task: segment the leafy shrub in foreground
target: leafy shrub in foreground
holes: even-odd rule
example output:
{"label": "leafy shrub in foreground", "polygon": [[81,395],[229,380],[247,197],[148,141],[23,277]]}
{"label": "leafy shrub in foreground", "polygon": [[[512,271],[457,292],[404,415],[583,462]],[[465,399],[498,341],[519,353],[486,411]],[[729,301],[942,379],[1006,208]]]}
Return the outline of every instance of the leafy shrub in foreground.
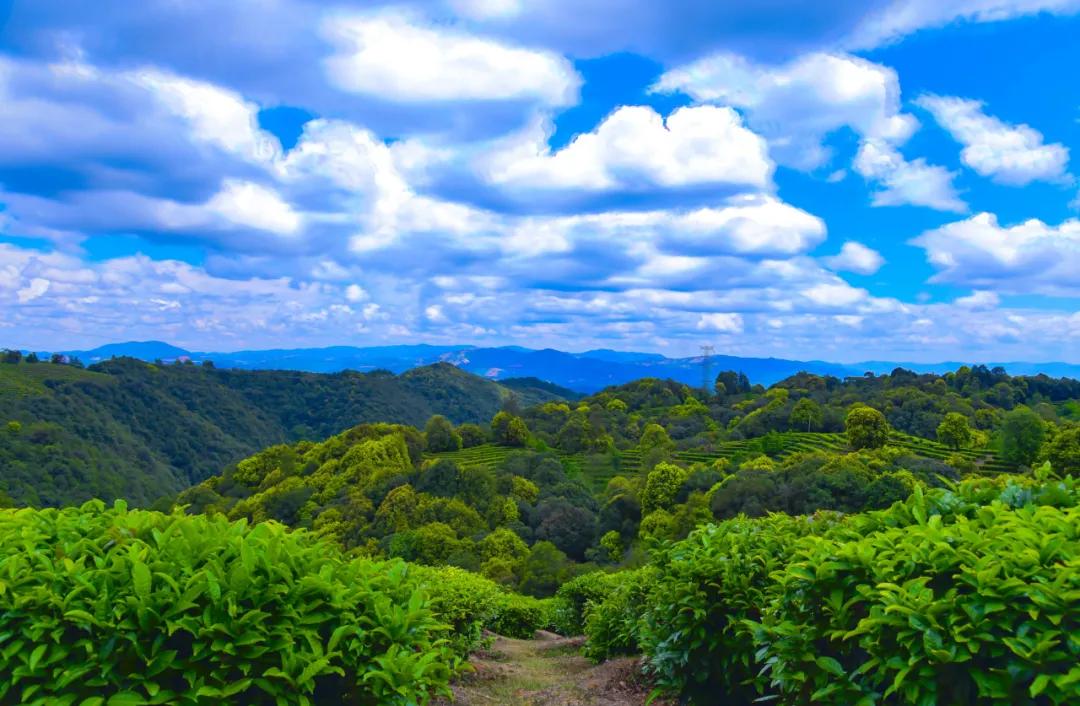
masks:
{"label": "leafy shrub in foreground", "polygon": [[485,628],[490,628],[497,620],[506,595],[498,584],[477,574],[455,567],[433,567],[418,565],[410,565],[409,572],[431,599],[432,608],[438,617],[451,627],[452,636],[451,640],[456,653],[464,655],[478,646]]}
{"label": "leafy shrub in foreground", "polygon": [[651,593],[652,599],[642,617],[639,639],[659,688],[684,694],[695,703],[707,703],[718,694],[724,694],[736,704],[756,697],[755,679],[760,669],[754,658],[755,649],[747,621],[758,620],[765,605],[771,574],[785,566],[799,538],[828,529],[836,520],[836,515],[793,517],[777,514],[760,519],[737,518],[718,525],[704,526],[682,542],[673,545],[656,562],[660,577]]}
{"label": "leafy shrub in foreground", "polygon": [[583,649],[584,655],[594,661],[599,662],[615,656],[639,653],[640,623],[643,606],[647,604],[650,593],[659,576],[658,570],[651,565],[642,568],[620,573],[621,581],[607,597],[592,606],[585,621],[586,644]]}
{"label": "leafy shrub in foreground", "polygon": [[425,702],[431,692],[443,692],[458,661],[443,641],[445,630],[402,562],[344,561],[337,549],[302,532],[289,532],[276,523],[231,523],[220,517],[166,515],[91,502],[77,509],[0,511],[0,703],[42,704],[252,704],[408,704]]}
{"label": "leafy shrub in foreground", "polygon": [[899,704],[916,703],[965,704],[1078,703],[1080,690],[1080,509],[1027,505],[1014,510],[1000,500],[946,525],[940,515],[920,515],[917,524],[891,528],[860,538],[815,538],[802,542],[795,558],[777,578],[769,611],[756,634],[760,661],[786,701],[799,702],[809,692],[811,702],[826,704]]}
{"label": "leafy shrub in foreground", "polygon": [[497,616],[488,626],[491,631],[507,637],[523,639],[532,638],[536,631],[548,627],[552,621],[553,599],[540,599],[530,596],[509,593],[503,595]]}
{"label": "leafy shrub in foreground", "polygon": [[591,612],[587,627],[592,657],[604,657],[619,639],[638,639],[661,688],[679,694],[692,703],[743,703],[762,697],[779,704],[891,705],[908,704],[1080,704],[1080,484],[1073,479],[1051,480],[1043,468],[1038,480],[1010,477],[971,480],[924,494],[920,488],[906,501],[886,510],[838,519],[772,516],[759,520],[740,518],[702,529],[662,553],[652,569],[661,575],[652,589],[638,592],[641,607],[636,611],[631,598],[616,591]]}
{"label": "leafy shrub in foreground", "polygon": [[592,606],[598,604],[608,597],[623,580],[625,573],[607,573],[600,570],[579,576],[563,584],[556,593],[553,620],[556,631],[563,635],[572,636],[579,635],[583,633],[588,612]]}
{"label": "leafy shrub in foreground", "polygon": [[546,627],[550,622],[550,601],[507,592],[497,583],[480,575],[455,567],[435,567],[411,565],[408,571],[431,598],[433,610],[438,617],[450,626],[453,634],[451,642],[458,655],[464,655],[479,646],[485,629],[509,637],[530,638],[536,630]]}

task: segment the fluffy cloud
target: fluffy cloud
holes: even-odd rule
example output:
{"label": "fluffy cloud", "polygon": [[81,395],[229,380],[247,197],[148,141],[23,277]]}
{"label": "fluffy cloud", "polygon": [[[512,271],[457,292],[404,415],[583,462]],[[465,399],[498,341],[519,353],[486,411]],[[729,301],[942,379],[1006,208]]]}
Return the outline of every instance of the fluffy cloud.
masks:
{"label": "fluffy cloud", "polygon": [[818,284],[803,290],[802,295],[817,305],[828,308],[846,308],[865,300],[869,294],[866,290],[852,287],[845,282],[839,282]]}
{"label": "fluffy cloud", "polygon": [[18,290],[17,297],[19,303],[24,304],[40,297],[47,292],[51,284],[49,280],[35,276],[26,287]]}
{"label": "fluffy cloud", "polygon": [[195,81],[153,70],[143,70],[134,72],[117,74],[113,80],[129,81],[145,88],[170,112],[185,121],[189,126],[192,136],[196,141],[211,145],[254,162],[271,161],[280,155],[281,148],[277,139],[258,126],[258,106],[233,92],[205,82]]}
{"label": "fluffy cloud", "polygon": [[918,125],[914,117],[901,111],[900,86],[895,70],[848,54],[811,53],[779,66],[758,65],[740,56],[726,53],[711,56],[665,73],[652,89],[656,91],[681,91],[700,101],[736,106],[747,113],[749,126],[768,138],[770,152],[782,164],[801,169],[813,169],[829,162],[831,155],[823,140],[840,128],[849,128],[862,138],[853,167],[857,173],[882,187],[874,194],[874,205],[919,205],[941,210],[962,211],[966,208],[952,185],[954,174],[921,158],[907,161],[897,147],[908,139]]}
{"label": "fluffy cloud", "polygon": [[957,298],[954,303],[959,307],[977,310],[987,310],[997,308],[1000,303],[1000,299],[997,294],[989,291],[975,291],[970,295]]}
{"label": "fluffy cloud", "polygon": [[367,292],[363,288],[356,284],[351,284],[347,286],[345,294],[348,301],[355,303],[365,301],[369,296]]}
{"label": "fluffy cloud", "polygon": [[953,0],[947,3],[936,0],[894,0],[875,12],[871,12],[863,19],[847,41],[849,45],[858,48],[869,48],[900,39],[904,36],[922,29],[940,27],[959,21],[981,23],[999,21],[1041,13],[1070,14],[1080,11],[1080,0]]}
{"label": "fluffy cloud", "polygon": [[846,126],[864,137],[902,141],[909,136],[917,124],[912,116],[901,113],[899,83],[895,70],[851,55],[814,53],[779,66],[760,65],[734,54],[717,54],[665,73],[653,87],[654,91],[681,91],[700,101],[736,106],[747,113],[750,126],[767,137],[773,154],[784,164],[810,170],[827,162],[830,156],[822,142],[826,135]]}
{"label": "fluffy cloud", "polygon": [[869,140],[862,143],[853,164],[854,170],[866,179],[879,183],[882,187],[873,194],[873,205],[881,206],[917,205],[945,211],[962,212],[967,210],[967,206],[957,193],[952,182],[956,175],[943,167],[929,164],[922,158],[906,160],[898,149],[886,141]]}
{"label": "fluffy cloud", "polygon": [[505,186],[521,189],[612,189],[616,188],[675,187],[699,184],[724,184],[761,189],[770,187],[772,168],[764,140],[745,128],[739,115],[730,108],[703,106],[678,109],[665,119],[653,109],[645,106],[624,106],[612,113],[591,132],[577,136],[569,145],[553,153],[549,147],[550,125],[537,124],[525,135],[509,140],[507,144],[482,160],[481,168],[487,180]]}
{"label": "fluffy cloud", "polygon": [[302,224],[301,217],[275,192],[258,184],[228,179],[223,185],[223,189],[208,202],[208,208],[230,222],[240,225],[284,235],[296,234]]}
{"label": "fluffy cloud", "polygon": [[1022,186],[1036,180],[1057,181],[1064,178],[1069,156],[1069,150],[1061,144],[1044,144],[1043,135],[1027,125],[1009,125],[985,113],[982,102],[953,97],[927,95],[919,98],[917,103],[932,113],[936,121],[964,146],[961,152],[961,160],[980,175],[990,177],[1003,184]]}
{"label": "fluffy cloud", "polygon": [[925,249],[928,261],[938,269],[934,281],[1011,294],[1042,294],[1054,296],[1080,296],[1080,280],[1076,277],[1080,269],[1080,220],[1067,220],[1055,227],[1034,219],[1009,227],[1000,226],[996,216],[989,213],[980,213],[968,219],[948,224],[920,235],[911,242]]}
{"label": "fluffy cloud", "polygon": [[[614,253],[658,252],[669,257],[693,258],[698,256],[737,255],[751,257],[784,256],[796,255],[814,247],[825,238],[825,225],[819,218],[770,196],[748,196],[733,197],[721,205],[685,211],[612,211],[594,214],[509,220],[512,228],[509,239],[498,239],[507,254],[523,253],[532,256],[589,249],[595,247],[608,250],[613,263],[617,263]],[[672,267],[676,261],[659,259],[646,255],[657,267],[662,260]]]}
{"label": "fluffy cloud", "polygon": [[885,262],[884,258],[876,251],[860,243],[852,241],[848,241],[843,244],[840,252],[834,256],[824,258],[825,263],[834,270],[852,272],[865,275],[875,274]]}
{"label": "fluffy cloud", "polygon": [[435,28],[402,15],[387,13],[361,16],[335,15],[324,21],[324,32],[337,47],[337,53],[325,61],[331,82],[343,90],[406,102],[482,101],[522,100],[556,106],[571,104],[576,98],[580,79],[567,60],[551,52],[527,49],[443,28]]}
{"label": "fluffy cloud", "polygon": [[723,333],[742,333],[744,324],[742,316],[738,314],[728,313],[710,313],[701,315],[697,324],[698,329],[718,332]]}

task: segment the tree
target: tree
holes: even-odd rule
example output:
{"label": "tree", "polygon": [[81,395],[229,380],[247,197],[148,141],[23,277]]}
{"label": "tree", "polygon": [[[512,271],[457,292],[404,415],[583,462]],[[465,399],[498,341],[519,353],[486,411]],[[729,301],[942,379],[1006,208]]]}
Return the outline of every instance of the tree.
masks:
{"label": "tree", "polygon": [[583,560],[587,549],[593,544],[595,537],[595,515],[588,510],[564,498],[551,498],[540,503],[535,514],[543,518],[535,530],[536,539],[549,541],[570,557],[577,560]]}
{"label": "tree", "polygon": [[455,430],[462,440],[462,448],[470,448],[484,444],[488,440],[486,432],[478,424],[466,423],[458,426]]}
{"label": "tree", "polygon": [[1080,424],[1061,429],[1049,440],[1044,444],[1039,455],[1041,459],[1049,461],[1053,470],[1060,474],[1075,474],[1080,473]]}
{"label": "tree", "polygon": [[657,449],[670,450],[674,445],[670,438],[666,429],[659,424],[654,423],[650,423],[645,426],[640,438],[639,445],[640,450],[644,453]]}
{"label": "tree", "polygon": [[751,386],[747,376],[743,373],[738,373],[734,371],[723,371],[717,375],[714,386],[716,394],[721,397],[734,394],[744,394],[751,391]]}
{"label": "tree", "polygon": [[5,349],[0,357],[3,363],[16,364],[22,360],[22,354],[19,350],[11,349]]}
{"label": "tree", "polygon": [[462,472],[455,462],[448,459],[440,459],[432,463],[425,465],[414,483],[414,489],[418,492],[440,497],[455,497],[461,495],[463,483]]}
{"label": "tree", "polygon": [[584,415],[576,414],[569,418],[559,431],[556,437],[555,444],[559,449],[572,454],[581,453],[590,447],[590,431],[588,423]]}
{"label": "tree", "polygon": [[941,424],[937,428],[937,437],[939,441],[955,450],[970,444],[972,437],[972,433],[966,416],[956,412],[951,412],[946,414]]}
{"label": "tree", "polygon": [[880,448],[886,444],[890,429],[887,421],[881,412],[873,408],[863,405],[859,405],[850,410],[845,420],[845,429],[850,446],[854,449],[869,449]]}
{"label": "tree", "polygon": [[442,452],[455,451],[462,448],[462,438],[454,429],[451,423],[444,415],[434,415],[427,422],[424,433],[427,449],[432,452]]}
{"label": "tree", "polygon": [[495,558],[501,558],[513,562],[518,562],[525,558],[529,551],[527,544],[515,533],[511,530],[506,528],[497,528],[481,540],[477,546],[481,558],[485,561]]}
{"label": "tree", "polygon": [[618,563],[621,559],[625,550],[622,538],[619,532],[615,530],[610,530],[601,537],[599,544],[606,554],[607,560],[613,563]]}
{"label": "tree", "polygon": [[390,554],[407,560],[429,565],[444,565],[451,556],[461,548],[462,543],[453,528],[441,522],[432,522],[414,530],[394,535],[390,543]]}
{"label": "tree", "polygon": [[31,364],[35,364],[39,362],[39,357],[35,352],[31,352],[25,357],[25,362]]}
{"label": "tree", "polygon": [[670,463],[659,463],[648,475],[645,486],[641,494],[642,515],[646,516],[658,509],[667,509],[672,505],[682,485],[687,478],[687,470]]}
{"label": "tree", "polygon": [[523,420],[505,411],[500,411],[494,417],[491,424],[493,436],[496,443],[507,446],[523,447],[526,443],[529,435],[528,429]]}
{"label": "tree", "polygon": [[565,573],[568,562],[566,555],[550,542],[546,541],[539,541],[532,547],[528,556],[524,562],[520,592],[539,597],[548,597],[554,595]]}
{"label": "tree", "polygon": [[812,426],[820,424],[822,419],[822,411],[820,406],[812,399],[808,397],[804,397],[796,403],[789,417],[789,423],[793,428],[797,425],[800,429],[805,423],[807,433],[810,432]]}
{"label": "tree", "polygon": [[1026,406],[1019,406],[1005,415],[1001,431],[1002,449],[1002,454],[1005,460],[1016,465],[1030,466],[1035,459],[1046,436],[1046,424],[1036,413]]}

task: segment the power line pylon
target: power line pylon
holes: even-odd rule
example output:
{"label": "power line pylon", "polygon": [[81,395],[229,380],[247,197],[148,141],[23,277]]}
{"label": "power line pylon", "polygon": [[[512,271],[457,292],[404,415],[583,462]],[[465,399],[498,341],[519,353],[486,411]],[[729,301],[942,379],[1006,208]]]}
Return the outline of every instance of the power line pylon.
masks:
{"label": "power line pylon", "polygon": [[711,345],[701,345],[700,348],[702,355],[702,390],[706,400],[709,396],[711,376],[711,355],[715,352],[715,348]]}

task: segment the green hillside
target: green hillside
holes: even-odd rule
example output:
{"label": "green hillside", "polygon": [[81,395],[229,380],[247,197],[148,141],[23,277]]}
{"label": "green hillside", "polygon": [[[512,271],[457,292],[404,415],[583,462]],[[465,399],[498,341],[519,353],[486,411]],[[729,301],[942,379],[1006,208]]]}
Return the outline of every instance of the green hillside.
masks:
{"label": "green hillside", "polygon": [[269,445],[301,439],[322,439],[361,422],[386,421],[420,425],[433,414],[444,414],[456,422],[488,421],[513,395],[522,406],[556,398],[548,391],[524,385],[509,389],[446,364],[418,368],[397,376],[387,372],[322,374],[281,371],[218,370],[207,366],[181,365],[156,366],[132,359],[117,359],[86,368],[47,363],[0,363],[0,490],[19,503],[54,505],[77,503],[93,498],[124,498],[142,505],[176,492]]}
{"label": "green hillside", "polygon": [[[570,453],[554,450],[571,473],[579,477],[598,493],[613,476],[637,473],[642,470],[643,454],[639,449],[632,448],[604,453]],[[890,435],[889,444],[919,457],[945,461],[954,453],[974,463],[976,475],[992,475],[1016,470],[994,450],[968,448],[955,451],[933,441],[895,432]],[[796,454],[816,452],[843,453],[849,449],[845,434],[830,433],[781,432],[769,438],[779,445],[771,457],[782,460]],[[762,452],[762,439],[722,442],[716,449],[708,451],[679,450],[671,452],[671,458],[681,464],[688,465],[697,463],[711,465],[719,459],[735,460]],[[496,468],[515,450],[511,448],[491,443],[455,451],[425,454],[427,458],[451,460],[463,468]]]}

